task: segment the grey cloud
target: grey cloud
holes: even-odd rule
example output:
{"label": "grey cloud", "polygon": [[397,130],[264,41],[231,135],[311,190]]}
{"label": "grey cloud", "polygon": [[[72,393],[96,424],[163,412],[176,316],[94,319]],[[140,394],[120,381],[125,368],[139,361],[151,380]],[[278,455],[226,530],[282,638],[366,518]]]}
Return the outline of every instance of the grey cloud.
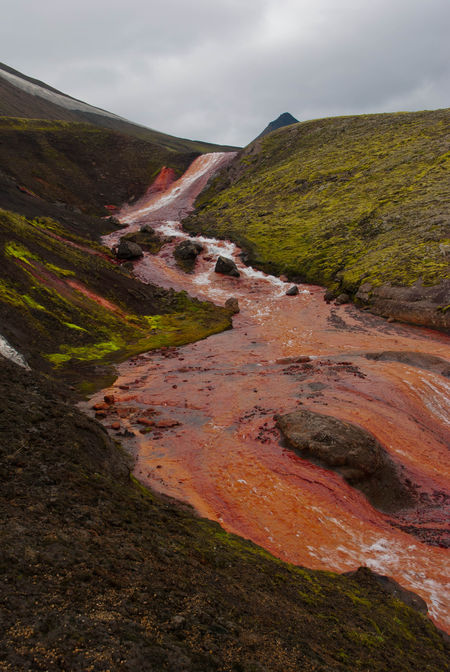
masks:
{"label": "grey cloud", "polygon": [[269,121],[285,110],[303,119],[329,115],[443,107],[448,106],[449,50],[446,28],[450,14],[450,6],[446,0],[339,0],[240,0],[164,0],[120,2],[97,0],[68,3],[42,0],[38,3],[7,0],[6,20],[0,30],[5,62],[88,102],[157,129],[177,135],[226,143],[247,144]]}

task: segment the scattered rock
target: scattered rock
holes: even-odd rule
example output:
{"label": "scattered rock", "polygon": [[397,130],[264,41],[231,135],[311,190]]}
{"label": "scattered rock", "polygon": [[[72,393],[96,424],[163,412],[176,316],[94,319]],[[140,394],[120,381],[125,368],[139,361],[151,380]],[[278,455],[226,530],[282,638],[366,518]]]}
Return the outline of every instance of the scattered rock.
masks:
{"label": "scattered rock", "polygon": [[153,228],[150,224],[146,223],[147,224],[143,224],[140,228],[140,232],[144,233],[148,233],[152,235],[156,234]]}
{"label": "scattered rock", "polygon": [[324,300],[328,303],[329,303],[334,299],[336,295],[335,291],[331,289],[327,289],[324,295]]}
{"label": "scattered rock", "polygon": [[285,292],[286,296],[294,296],[299,294],[299,290],[297,285],[293,285]]}
{"label": "scattered rock", "polygon": [[115,403],[115,399],[114,395],[105,395],[104,398],[104,402],[109,405],[113,404]]}
{"label": "scattered rock", "polygon": [[121,238],[116,254],[119,259],[128,259],[139,258],[143,256],[143,252],[141,247],[137,244],[131,241]]}
{"label": "scattered rock", "polygon": [[156,428],[169,428],[177,426],[179,426],[181,423],[175,420],[171,419],[164,419],[158,421],[154,423]]}
{"label": "scattered rock", "polygon": [[108,408],[109,408],[107,404],[102,402],[103,403],[97,403],[92,406],[93,410],[99,411],[102,410],[108,410]]}
{"label": "scattered rock", "polygon": [[288,446],[299,452],[302,457],[337,472],[351,485],[362,491],[373,505],[383,511],[392,512],[412,505],[415,501],[410,490],[401,479],[390,457],[382,445],[370,433],[354,424],[329,416],[306,410],[300,410],[281,416],[276,416],[277,425]]}
{"label": "scattered rock", "polygon": [[240,309],[238,299],[234,297],[231,297],[225,302],[224,307],[229,310],[234,314],[240,313]]}
{"label": "scattered rock", "polygon": [[289,280],[289,278],[285,275],[280,275],[279,278],[282,282],[288,282]]}
{"label": "scattered rock", "polygon": [[221,256],[219,256],[216,263],[215,268],[215,272],[233,277],[240,277],[240,274],[235,263],[232,259]]}
{"label": "scattered rock", "polygon": [[347,303],[350,301],[350,297],[349,295],[345,293],[342,293],[338,295],[335,302],[337,303],[335,304],[342,305]]}
{"label": "scattered rock", "polygon": [[155,424],[155,422],[144,417],[140,417],[136,419],[136,423],[141,424],[147,426],[154,426]]}
{"label": "scattered rock", "polygon": [[116,430],[120,430],[120,422],[113,422],[111,425],[111,429]]}

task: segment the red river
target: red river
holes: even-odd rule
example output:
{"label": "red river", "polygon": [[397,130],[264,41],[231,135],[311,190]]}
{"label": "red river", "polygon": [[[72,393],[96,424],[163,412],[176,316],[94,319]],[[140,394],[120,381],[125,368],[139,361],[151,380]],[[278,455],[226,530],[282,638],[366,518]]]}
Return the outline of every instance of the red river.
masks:
{"label": "red river", "polygon": [[[209,179],[233,154],[210,154],[199,157],[183,176],[162,192],[150,192],[133,207],[125,207],[118,216],[127,228],[104,239],[111,246],[126,232],[137,230],[144,223],[150,223],[156,230],[174,238],[156,256],[148,255],[134,264],[135,275],[143,281],[177,289],[222,305],[231,297],[239,299],[240,313],[233,318],[233,329],[188,346],[146,353],[119,366],[116,384],[91,398],[90,405],[113,393],[116,401],[104,422],[107,427],[120,422],[120,435],[126,430],[134,435],[126,441],[135,456],[134,474],[145,485],[190,504],[202,515],[219,522],[226,530],[247,537],[283,560],[313,568],[345,572],[363,565],[390,576],[425,599],[434,622],[448,631],[449,582],[445,538],[448,520],[449,484],[448,438],[450,422],[449,379],[433,367],[366,358],[365,353],[397,352],[420,353],[450,360],[450,338],[438,332],[389,322],[351,306],[326,305],[321,287],[302,285],[297,296],[284,295],[290,284],[245,266],[238,257],[239,249],[230,242],[197,237],[204,247],[192,275],[177,269],[172,255],[175,244],[188,236],[179,223]],[[356,423],[376,436],[413,484],[419,494],[417,507],[391,516],[380,512],[337,474],[308,462],[281,445],[273,416],[303,407]],[[234,258],[242,275],[238,279],[213,272],[218,254]],[[296,363],[298,357],[311,360]]]}

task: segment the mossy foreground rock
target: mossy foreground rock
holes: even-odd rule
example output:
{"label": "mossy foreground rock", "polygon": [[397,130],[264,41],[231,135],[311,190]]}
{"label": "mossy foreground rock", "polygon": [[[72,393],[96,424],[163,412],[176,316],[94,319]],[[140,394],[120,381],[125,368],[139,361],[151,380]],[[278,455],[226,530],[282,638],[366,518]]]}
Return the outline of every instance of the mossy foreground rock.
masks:
{"label": "mossy foreground rock", "polygon": [[402,481],[398,472],[385,449],[369,432],[349,422],[345,422],[336,418],[307,410],[300,410],[277,417],[277,424],[287,444],[303,457],[337,472],[350,484],[362,491],[373,505],[384,511],[394,511],[411,505],[414,501],[412,494]]}
{"label": "mossy foreground rock", "polygon": [[7,672],[42,670],[156,672],[338,672],[443,672],[447,662],[442,638],[429,619],[386,592],[369,570],[350,577],[288,566],[249,542],[225,533],[217,524],[197,518],[190,510],[151,493],[129,479],[127,458],[96,422],[87,418],[72,406],[65,390],[0,358],[0,512],[3,528],[0,549],[0,670]]}
{"label": "mossy foreground rock", "polygon": [[334,297],[345,294],[379,314],[414,323],[443,328],[450,328],[450,276],[448,246],[450,242],[450,222],[448,208],[448,193],[450,157],[448,147],[449,109],[432,112],[387,114],[332,118],[300,123],[274,132],[248,146],[211,184],[197,199],[197,211],[183,223],[189,231],[235,240],[246,251],[248,263],[268,272],[329,287]]}

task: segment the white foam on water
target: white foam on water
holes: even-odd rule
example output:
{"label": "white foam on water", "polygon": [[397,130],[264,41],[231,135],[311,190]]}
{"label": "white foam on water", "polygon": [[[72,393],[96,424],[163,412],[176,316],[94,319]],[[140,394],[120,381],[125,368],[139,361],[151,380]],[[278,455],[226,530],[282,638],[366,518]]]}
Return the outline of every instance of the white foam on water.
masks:
{"label": "white foam on water", "polygon": [[178,221],[167,220],[159,225],[154,227],[155,231],[164,235],[184,238],[188,238],[187,234],[180,230],[179,223]]}
{"label": "white foam on water", "polygon": [[11,361],[26,369],[27,370],[31,370],[24,357],[8,343],[8,342],[0,333],[0,354]]}

